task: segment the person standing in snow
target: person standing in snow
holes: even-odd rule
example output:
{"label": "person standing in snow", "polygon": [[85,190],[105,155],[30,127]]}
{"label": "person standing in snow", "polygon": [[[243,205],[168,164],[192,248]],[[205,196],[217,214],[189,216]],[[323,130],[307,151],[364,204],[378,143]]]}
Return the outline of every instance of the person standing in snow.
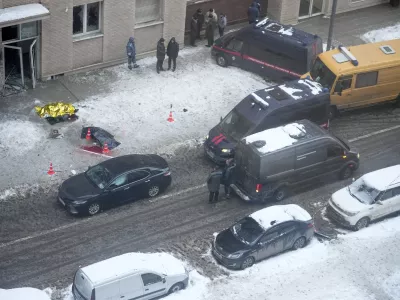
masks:
{"label": "person standing in snow", "polygon": [[222,173],[222,182],[224,186],[225,196],[226,200],[230,198],[230,193],[231,187],[230,187],[234,180],[233,179],[233,173],[236,166],[235,162],[234,162],[233,158],[226,160],[226,165]]}
{"label": "person standing in snow", "polygon": [[209,192],[209,203],[216,202],[218,201],[220,185],[221,184],[222,172],[216,168],[214,168],[207,180],[207,185]]}
{"label": "person standing in snow", "polygon": [[218,26],[220,38],[221,37],[224,35],[224,31],[227,24],[227,20],[226,15],[225,15],[222,13],[221,12],[219,18],[218,22]]}
{"label": "person standing in snow", "polygon": [[200,36],[203,26],[205,19],[204,15],[201,8],[199,8],[194,15],[195,19],[197,20],[197,24],[196,39],[200,39],[201,41],[201,36]]}
{"label": "person standing in snow", "polygon": [[259,13],[260,15],[261,13],[261,5],[260,0],[256,0],[256,8],[258,9]]}
{"label": "person standing in snow", "polygon": [[134,68],[137,68],[138,66],[136,63],[136,53],[135,42],[133,37],[130,37],[128,42],[126,48],[128,59],[128,67],[131,71],[132,69],[132,63]]}
{"label": "person standing in snow", "polygon": [[163,67],[163,63],[165,59],[166,51],[164,43],[164,38],[160,38],[159,42],[157,44],[157,51],[156,55],[157,59],[157,72],[159,75],[160,71],[165,71]]}
{"label": "person standing in snow", "polygon": [[168,44],[167,48],[168,64],[168,70],[172,69],[171,68],[171,60],[173,64],[173,66],[172,71],[174,72],[176,68],[176,60],[178,56],[179,50],[179,44],[176,42],[175,37],[172,37]]}
{"label": "person standing in snow", "polygon": [[[208,12],[206,13],[205,18],[205,22],[207,23],[212,20],[215,23],[213,24],[217,24],[218,20],[218,17],[214,9],[210,8]],[[212,16],[212,19],[210,19],[210,16]]]}
{"label": "person standing in snow", "polygon": [[259,11],[256,6],[256,4],[254,1],[248,9],[248,16],[249,24],[255,24],[259,16]]}
{"label": "person standing in snow", "polygon": [[196,47],[195,43],[196,37],[198,30],[198,21],[196,17],[197,16],[193,16],[191,22],[190,42],[190,43],[192,47]]}
{"label": "person standing in snow", "polygon": [[215,23],[214,25],[213,16],[211,15],[209,15],[209,21],[207,22],[206,29],[206,35],[208,42],[207,47],[212,47],[214,43]]}

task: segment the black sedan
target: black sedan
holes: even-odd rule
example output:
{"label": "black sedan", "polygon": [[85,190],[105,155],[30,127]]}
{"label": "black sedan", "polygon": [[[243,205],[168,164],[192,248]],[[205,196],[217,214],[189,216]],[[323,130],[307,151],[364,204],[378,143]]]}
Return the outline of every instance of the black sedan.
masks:
{"label": "black sedan", "polygon": [[63,182],[59,189],[58,200],[71,214],[84,214],[95,215],[101,210],[105,209],[135,200],[148,197],[154,197],[167,188],[171,183],[171,175],[169,167],[166,161],[161,157],[157,155],[128,155],[110,159],[88,169],[86,172],[76,175]]}

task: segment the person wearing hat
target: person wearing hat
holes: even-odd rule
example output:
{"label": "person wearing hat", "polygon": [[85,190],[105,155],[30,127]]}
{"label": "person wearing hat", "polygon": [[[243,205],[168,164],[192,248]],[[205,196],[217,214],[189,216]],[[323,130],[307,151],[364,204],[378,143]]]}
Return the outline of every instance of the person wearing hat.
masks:
{"label": "person wearing hat", "polygon": [[157,50],[156,54],[157,60],[157,68],[156,66],[157,72],[159,75],[160,71],[165,71],[163,67],[163,63],[165,59],[166,51],[164,43],[164,38],[160,38],[160,39],[157,44]]}
{"label": "person wearing hat", "polygon": [[172,37],[168,44],[167,48],[168,64],[168,70],[172,69],[171,68],[171,61],[173,65],[172,70],[174,72],[176,68],[176,60],[178,56],[179,50],[179,44],[176,42],[175,37]]}
{"label": "person wearing hat", "polygon": [[139,67],[136,63],[136,51],[135,42],[133,37],[130,37],[127,44],[126,49],[127,54],[128,58],[128,67],[131,71],[132,69],[132,65],[133,63],[133,68],[137,68]]}
{"label": "person wearing hat", "polygon": [[214,39],[215,25],[213,18],[213,15],[210,14],[208,18],[210,18],[209,19],[206,26],[206,35],[208,42],[207,47],[212,47],[214,43]]}
{"label": "person wearing hat", "polygon": [[195,43],[196,39],[196,37],[198,30],[198,20],[196,16],[193,16],[191,22],[190,40],[190,44],[192,47],[196,47]]}
{"label": "person wearing hat", "polygon": [[196,12],[193,17],[197,20],[196,37],[197,39],[201,39],[201,36],[200,36],[203,25],[205,21],[205,17],[203,13],[201,8],[199,8]]}

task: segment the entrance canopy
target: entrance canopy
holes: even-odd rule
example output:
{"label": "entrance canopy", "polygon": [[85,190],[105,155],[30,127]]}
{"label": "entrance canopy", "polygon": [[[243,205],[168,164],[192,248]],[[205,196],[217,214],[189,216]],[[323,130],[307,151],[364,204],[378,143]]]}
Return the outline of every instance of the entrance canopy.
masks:
{"label": "entrance canopy", "polygon": [[36,21],[44,19],[49,18],[50,14],[49,10],[41,4],[36,3],[34,4],[21,5],[8,8],[0,9],[0,28],[14,25],[29,22]]}

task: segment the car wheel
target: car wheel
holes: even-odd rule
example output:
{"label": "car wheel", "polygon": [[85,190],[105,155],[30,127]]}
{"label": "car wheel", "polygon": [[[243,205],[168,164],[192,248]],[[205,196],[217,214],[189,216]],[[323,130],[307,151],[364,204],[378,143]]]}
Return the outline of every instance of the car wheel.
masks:
{"label": "car wheel", "polygon": [[89,205],[88,210],[88,214],[92,216],[96,214],[100,211],[100,205],[97,203],[93,203]]}
{"label": "car wheel", "polygon": [[344,179],[343,180],[350,178],[353,173],[353,169],[349,166],[346,166],[340,173],[339,175],[340,179]]}
{"label": "car wheel", "polygon": [[293,250],[297,250],[304,247],[306,244],[306,239],[305,237],[301,237],[299,238],[294,242],[293,246]]}
{"label": "car wheel", "polygon": [[241,269],[243,270],[250,267],[254,264],[254,258],[250,256],[248,257],[243,261],[241,265]]}
{"label": "car wheel", "polygon": [[363,218],[362,218],[358,221],[354,227],[354,230],[357,231],[362,229],[368,226],[370,221],[369,218],[365,217]]}
{"label": "car wheel", "polygon": [[224,56],[222,55],[218,55],[216,59],[217,64],[222,67],[227,67],[227,62]]}
{"label": "car wheel", "polygon": [[156,186],[151,186],[149,189],[148,193],[149,197],[155,197],[159,194],[160,190],[160,188],[159,187],[155,185]]}
{"label": "car wheel", "polygon": [[181,283],[177,283],[173,285],[169,290],[168,294],[176,293],[177,292],[183,289],[184,287],[185,286]]}
{"label": "car wheel", "polygon": [[283,187],[282,187],[280,188],[279,188],[275,191],[274,196],[274,200],[277,202],[279,202],[285,199],[287,192],[287,188]]}

